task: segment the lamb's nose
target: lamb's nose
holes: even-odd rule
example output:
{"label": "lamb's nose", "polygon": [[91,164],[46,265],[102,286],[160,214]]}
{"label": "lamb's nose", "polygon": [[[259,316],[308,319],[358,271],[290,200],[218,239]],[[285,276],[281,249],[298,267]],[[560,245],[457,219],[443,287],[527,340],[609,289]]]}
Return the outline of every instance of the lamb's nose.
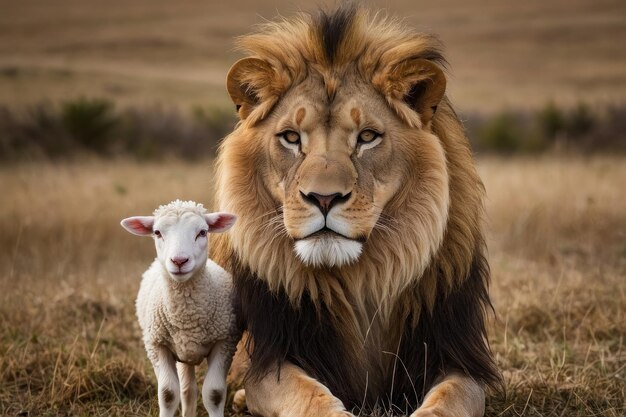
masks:
{"label": "lamb's nose", "polygon": [[189,258],[187,257],[173,257],[172,259],[171,257],[171,262],[180,268],[183,265],[187,262],[188,262]]}

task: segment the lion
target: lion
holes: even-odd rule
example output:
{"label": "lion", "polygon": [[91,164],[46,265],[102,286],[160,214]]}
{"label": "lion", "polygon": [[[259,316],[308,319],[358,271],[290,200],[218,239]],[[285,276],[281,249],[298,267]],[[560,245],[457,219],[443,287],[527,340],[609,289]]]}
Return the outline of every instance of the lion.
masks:
{"label": "lion", "polygon": [[234,64],[227,75],[227,89],[241,121],[220,145],[216,165],[216,205],[239,216],[239,225],[213,243],[213,258],[233,272],[239,316],[246,333],[232,375],[243,376],[248,409],[256,415],[287,417],[348,416],[377,409],[417,416],[483,416],[486,386],[498,386],[500,377],[486,338],[486,313],[492,308],[488,292],[489,273],[482,227],[484,189],[476,170],[464,129],[446,96],[445,59],[437,37],[415,32],[398,21],[355,6],[343,6],[331,13],[302,14],[261,25],[257,31],[239,39],[238,46],[249,55]]}

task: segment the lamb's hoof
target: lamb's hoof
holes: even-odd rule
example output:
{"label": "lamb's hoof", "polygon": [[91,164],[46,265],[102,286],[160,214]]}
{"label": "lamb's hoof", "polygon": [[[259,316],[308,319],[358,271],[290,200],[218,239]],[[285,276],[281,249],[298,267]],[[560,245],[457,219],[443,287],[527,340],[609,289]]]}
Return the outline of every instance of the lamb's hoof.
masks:
{"label": "lamb's hoof", "polygon": [[246,411],[247,407],[246,402],[245,390],[243,389],[239,389],[239,390],[235,392],[233,399],[232,407],[234,412],[240,413]]}

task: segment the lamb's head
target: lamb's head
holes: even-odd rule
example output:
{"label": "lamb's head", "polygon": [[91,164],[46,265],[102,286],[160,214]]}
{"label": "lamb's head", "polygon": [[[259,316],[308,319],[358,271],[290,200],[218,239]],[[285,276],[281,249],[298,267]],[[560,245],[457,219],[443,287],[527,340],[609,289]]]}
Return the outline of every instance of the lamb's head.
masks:
{"label": "lamb's head", "polygon": [[176,200],[155,210],[152,216],[134,216],[122,220],[121,225],[130,233],[141,236],[152,236],[155,241],[157,257],[172,279],[181,282],[188,280],[200,269],[204,267],[207,259],[207,234],[227,231],[234,223],[237,217],[228,213],[207,213],[205,208],[200,204],[190,201],[184,201]]}

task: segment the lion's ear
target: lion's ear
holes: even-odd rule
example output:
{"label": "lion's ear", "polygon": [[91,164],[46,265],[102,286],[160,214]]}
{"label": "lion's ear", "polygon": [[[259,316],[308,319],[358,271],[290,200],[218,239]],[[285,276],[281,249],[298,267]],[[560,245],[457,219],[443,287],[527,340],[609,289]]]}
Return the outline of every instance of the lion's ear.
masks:
{"label": "lion's ear", "polygon": [[[235,105],[240,118],[245,119],[258,107],[263,103],[267,107],[271,108],[277,99],[279,94],[277,86],[277,77],[276,73],[269,63],[261,59],[249,57],[241,59],[234,64],[229,71],[227,77],[227,89],[230,96]],[[259,116],[262,118],[269,109],[265,109],[264,114]]]}
{"label": "lion's ear", "polygon": [[[431,61],[421,58],[410,58],[395,64],[382,74],[375,78],[374,82],[381,88],[390,102],[401,102],[407,105],[418,114],[422,125],[426,125],[433,117],[445,93],[446,85],[446,78],[441,68]],[[407,122],[411,123],[411,117],[398,106],[394,106],[398,112]]]}

